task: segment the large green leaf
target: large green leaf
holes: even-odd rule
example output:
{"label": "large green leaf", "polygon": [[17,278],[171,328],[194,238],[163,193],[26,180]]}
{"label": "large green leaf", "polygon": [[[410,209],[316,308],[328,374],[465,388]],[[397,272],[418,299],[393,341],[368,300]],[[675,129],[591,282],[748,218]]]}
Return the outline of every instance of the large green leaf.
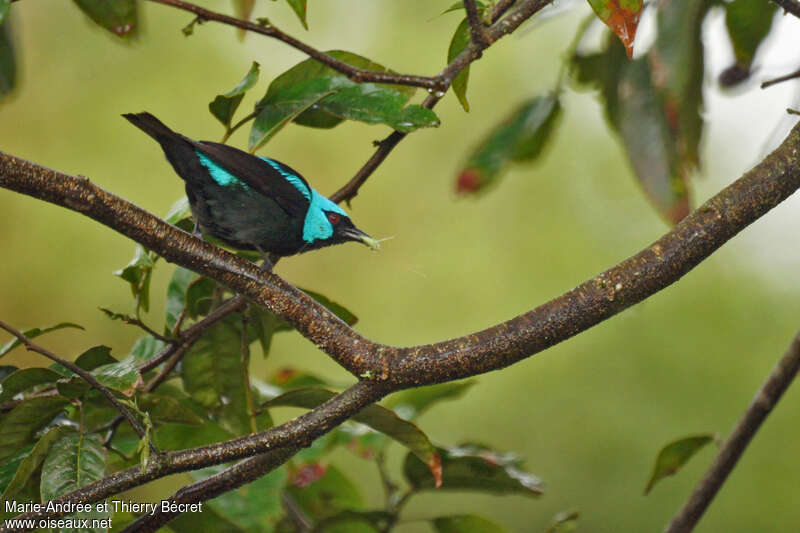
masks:
{"label": "large green leaf", "polygon": [[121,37],[125,37],[135,34],[138,24],[137,19],[136,0],[74,0],[77,6],[97,24],[106,29]]}
{"label": "large green leaf", "polygon": [[[397,416],[393,411],[377,405],[372,405],[364,409],[354,416],[353,420],[364,424],[390,437],[407,448],[425,463],[434,477],[440,477],[439,463],[439,457],[429,439],[416,425]],[[267,408],[279,406],[288,406],[312,409],[317,407],[335,396],[334,392],[319,387],[307,387],[292,390],[276,397],[264,403],[262,407]]]}
{"label": "large green leaf", "polygon": [[11,36],[11,25],[8,19],[4,23],[0,23],[0,97],[5,94],[9,93],[15,87],[17,74],[15,54],[15,47],[12,43]]}
{"label": "large green leaf", "polygon": [[184,357],[182,363],[182,377],[185,390],[202,405],[213,412],[222,425],[237,435],[250,433],[251,428],[247,404],[246,389],[249,385],[244,378],[246,374],[241,355],[241,321],[239,315],[235,314],[219,322],[207,331],[194,345]]}
{"label": "large green leaf", "polygon": [[[98,435],[86,435],[75,432],[70,432],[63,436],[53,444],[42,466],[41,491],[42,500],[47,501],[101,479],[105,476],[106,470],[107,454]],[[67,517],[77,520],[88,519],[90,524],[95,520],[105,520],[110,514],[101,506],[91,504],[91,511],[76,513]],[[108,528],[70,528],[70,531],[80,531],[105,532]]]}
{"label": "large green leaf", "polygon": [[148,360],[161,351],[165,346],[164,342],[149,335],[146,335],[138,339],[132,348],[130,355],[140,363]]}
{"label": "large green leaf", "polygon": [[48,396],[33,398],[23,401],[0,419],[0,463],[15,455],[18,451],[33,442],[35,434],[52,421],[54,417],[62,411],[69,402],[69,399],[59,396]]}
{"label": "large green leaf", "polygon": [[146,412],[154,423],[174,423],[181,424],[200,425],[204,423],[204,419],[177,398],[167,394],[151,393],[145,393],[137,396],[137,402],[140,409]]}
{"label": "large green leaf", "polygon": [[10,5],[10,0],[0,0],[0,25],[3,24],[9,11]]}
{"label": "large green leaf", "polygon": [[[108,354],[108,347],[97,347],[80,357],[90,357],[94,359],[91,363],[77,364],[80,359],[75,363],[86,370],[90,370],[92,375],[100,384],[109,389],[120,392],[129,398],[142,383],[142,378],[138,368],[138,361],[133,357],[128,357],[121,361],[117,361],[108,355],[111,361],[106,363],[107,359],[99,359],[104,353]],[[81,377],[73,375],[72,377],[59,383],[57,388],[62,395],[74,398],[83,396],[93,387]]]}
{"label": "large green leaf", "polygon": [[166,317],[165,320],[165,329],[170,332],[175,326],[179,317],[186,307],[186,294],[190,285],[197,280],[200,276],[196,273],[184,267],[178,266],[175,270],[168,286],[165,308]]}
{"label": "large green leaf", "polygon": [[475,515],[464,514],[466,515],[457,515],[435,518],[431,522],[437,533],[502,533],[506,531],[504,528],[485,518]]}
{"label": "large green leaf", "polygon": [[55,383],[58,379],[62,377],[59,373],[47,368],[28,368],[15,371],[4,379],[0,385],[0,404],[12,399],[15,395],[37,386]]}
{"label": "large green leaf", "polygon": [[713,433],[682,438],[672,442],[664,446],[659,453],[656,459],[653,472],[644,492],[646,494],[652,489],[655,484],[666,477],[673,475],[692,457],[704,447],[715,440]]}
{"label": "large green leaf", "polygon": [[[61,329],[68,328],[84,329],[83,327],[77,324],[68,322],[64,322],[55,325],[41,328],[32,328],[22,332],[28,339],[32,339],[44,334]],[[13,339],[0,348],[0,357],[5,355],[16,347],[22,344],[15,336]]]}
{"label": "large green leaf", "polygon": [[[470,444],[448,449],[438,449],[441,460],[442,477],[441,490],[475,490],[492,493],[513,493],[536,497],[542,495],[544,490],[542,483],[536,476],[522,470],[522,461],[515,454],[502,454],[482,446]],[[436,488],[438,483],[429,470],[414,454],[407,454],[404,464],[404,475],[411,486],[418,490]]]}
{"label": "large green leaf", "polygon": [[[271,531],[275,521],[284,511],[282,504],[282,491],[286,483],[288,475],[286,467],[276,469],[264,476],[233,491],[229,491],[208,502],[209,506],[221,516],[245,530],[254,532]],[[196,482],[225,470],[226,466],[220,465],[189,473]]]}
{"label": "large green leaf", "polygon": [[235,435],[221,426],[211,421],[206,421],[201,426],[197,426],[180,423],[181,424],[166,424],[155,429],[153,438],[155,443],[160,449],[167,450],[179,450],[207,445],[213,443],[232,439]]}
{"label": "large green leaf", "polygon": [[542,152],[560,118],[561,110],[558,94],[552,93],[544,96],[538,96],[527,101],[517,108],[497,126],[489,134],[472,153],[457,177],[456,188],[458,192],[467,193],[480,192],[497,183],[497,179],[511,162],[528,162],[536,160]]}
{"label": "large green leaf", "polygon": [[213,101],[209,104],[209,110],[226,128],[230,128],[232,119],[246,92],[256,84],[258,80],[260,70],[257,62],[254,61],[250,69],[236,87],[224,94],[217,95]]}
{"label": "large green leaf", "polygon": [[19,463],[10,482],[2,489],[2,495],[0,499],[4,501],[14,500],[17,494],[21,492],[28,483],[31,478],[38,470],[49,453],[54,443],[64,436],[66,433],[75,431],[73,429],[62,426],[58,426],[50,429],[38,440],[31,450]]}
{"label": "large green leaf", "polygon": [[306,30],[308,29],[307,20],[307,0],[286,0],[296,14],[303,26]]}
{"label": "large green leaf", "polygon": [[[432,111],[417,105],[405,106],[415,90],[410,87],[366,83],[358,84],[337,71],[313,59],[308,59],[296,65],[273,80],[265,96],[256,105],[256,112],[262,117],[250,136],[250,149],[254,150],[273,134],[279,127],[290,119],[298,124],[321,128],[329,128],[337,125],[344,119],[356,120],[368,123],[384,123],[400,131],[408,132],[421,127],[438,126],[438,119]],[[334,50],[326,53],[337,59],[359,68],[375,71],[388,72],[386,68],[363,57],[344,51]]]}
{"label": "large green leaf", "polygon": [[457,383],[447,383],[405,390],[392,395],[386,402],[386,406],[405,418],[410,419],[416,418],[425,412],[429,408],[442,401],[458,399],[474,385],[476,381],[470,380]]}
{"label": "large green leaf", "polygon": [[214,509],[206,506],[202,512],[194,512],[181,513],[169,523],[169,531],[176,533],[195,533],[206,531],[217,533],[245,533],[248,531],[243,529],[221,515]]}
{"label": "large green leaf", "polygon": [[[449,63],[468,47],[471,41],[469,21],[465,18],[458,26],[451,40],[448,51],[447,62]],[[469,104],[466,95],[467,87],[469,78],[470,66],[466,65],[452,81],[451,86],[459,101],[465,111],[469,111]]]}

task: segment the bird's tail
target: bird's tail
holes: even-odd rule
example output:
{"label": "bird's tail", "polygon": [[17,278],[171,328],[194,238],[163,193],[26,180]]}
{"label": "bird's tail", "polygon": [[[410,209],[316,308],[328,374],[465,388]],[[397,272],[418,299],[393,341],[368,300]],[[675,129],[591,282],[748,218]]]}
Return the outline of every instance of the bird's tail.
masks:
{"label": "bird's tail", "polygon": [[160,143],[166,140],[173,140],[177,137],[182,137],[170,129],[153,115],[147,112],[139,113],[128,113],[121,115],[134,125],[152,137]]}

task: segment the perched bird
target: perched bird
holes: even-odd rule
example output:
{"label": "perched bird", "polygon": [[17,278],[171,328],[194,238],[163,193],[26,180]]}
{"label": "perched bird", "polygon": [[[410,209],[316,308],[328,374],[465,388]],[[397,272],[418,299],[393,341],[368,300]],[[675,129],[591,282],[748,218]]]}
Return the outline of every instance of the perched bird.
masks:
{"label": "perched bird", "polygon": [[161,146],[172,167],[185,182],[185,189],[197,228],[235,248],[260,251],[266,260],[268,254],[287,256],[349,241],[361,242],[375,251],[379,246],[376,240],[354,226],[349,217],[340,207],[313,189],[301,175],[285,164],[265,157],[256,156],[227,145],[208,141],[195,141],[171,130],[149,112],[122,115],[130,122],[156,140]]}

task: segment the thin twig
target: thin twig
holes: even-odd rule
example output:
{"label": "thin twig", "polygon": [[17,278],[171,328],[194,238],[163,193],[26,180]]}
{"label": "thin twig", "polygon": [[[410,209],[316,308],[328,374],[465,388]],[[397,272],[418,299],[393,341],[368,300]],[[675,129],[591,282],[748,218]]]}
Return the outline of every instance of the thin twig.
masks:
{"label": "thin twig", "polygon": [[[0,322],[0,328],[6,331],[15,337],[29,350],[40,354],[63,366],[82,378],[109,400],[113,405],[128,421],[133,429],[140,438],[146,438],[146,432],[139,422],[130,410],[120,402],[109,389],[104,386],[90,373],[71,362],[64,360],[45,348],[35,343],[20,331],[1,321]],[[158,450],[151,441],[147,439],[148,444],[152,453],[158,453]]]}
{"label": "thin twig", "polygon": [[499,0],[495,6],[492,13],[491,21],[493,24],[499,20],[511,7],[515,4],[516,0]]}
{"label": "thin twig", "polygon": [[463,0],[463,4],[466,11],[466,15],[470,28],[471,39],[475,43],[488,47],[488,41],[482,19],[477,6],[475,0]]}
{"label": "thin twig", "polygon": [[438,77],[431,77],[393,73],[388,71],[382,72],[365,70],[351,65],[314,48],[283,32],[271,24],[261,25],[212,11],[182,0],[149,0],[153,2],[170,6],[190,12],[207,21],[214,21],[277,39],[341,73],[356,82],[385,83],[421,87],[433,90],[446,90],[446,83]]}
{"label": "thin twig", "polygon": [[687,533],[692,531],[736,464],[757,431],[790,385],[800,369],[800,333],[798,333],[790,346],[754,399],[721,449],[710,468],[695,488],[686,504],[676,515],[666,529],[666,533]]}
{"label": "thin twig", "polygon": [[[503,15],[515,2],[502,2],[498,4],[493,12],[493,20],[497,21],[485,31],[486,40],[482,43],[473,41],[469,46],[443,69],[439,76],[447,81],[444,91],[448,88],[453,79],[465,68],[471,63],[481,57],[482,52],[497,40],[515,31],[522,23],[544,7],[552,2],[552,0],[526,0],[520,3],[519,7],[506,17],[500,20]],[[357,195],[360,188],[397,145],[404,139],[407,134],[395,131],[377,144],[378,148],[370,158],[348,182],[330,196],[331,200],[337,203],[344,201],[350,204],[351,200]],[[443,92],[428,95],[421,106],[431,110],[443,96]]]}
{"label": "thin twig", "polygon": [[762,82],[760,88],[763,89],[779,83],[795,79],[800,78],[800,70],[791,73],[783,76]]}
{"label": "thin twig", "polygon": [[796,17],[800,18],[800,3],[795,0],[771,0],[776,4],[782,8],[783,8],[785,12],[790,13]]}

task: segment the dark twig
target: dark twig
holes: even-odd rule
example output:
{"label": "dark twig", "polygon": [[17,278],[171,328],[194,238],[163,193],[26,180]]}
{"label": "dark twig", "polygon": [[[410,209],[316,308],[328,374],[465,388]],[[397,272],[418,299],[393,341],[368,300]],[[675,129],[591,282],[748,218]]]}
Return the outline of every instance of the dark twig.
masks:
{"label": "dark twig", "polygon": [[277,39],[341,73],[356,82],[385,83],[421,87],[433,90],[446,90],[446,85],[442,78],[392,73],[388,71],[383,72],[360,69],[316,49],[283,32],[271,24],[261,25],[212,11],[182,0],[149,0],[152,2],[170,6],[190,12],[198,16],[201,20],[218,22]]}
{"label": "dark twig", "polygon": [[694,490],[686,504],[673,519],[666,529],[666,533],[687,533],[692,531],[736,464],[757,431],[790,385],[800,369],[800,332],[790,346],[754,399],[730,436],[721,449],[711,466]]}
{"label": "dark twig", "polygon": [[[146,432],[142,426],[130,410],[119,401],[110,390],[97,381],[98,380],[87,371],[70,362],[59,357],[52,352],[32,341],[20,331],[1,321],[0,322],[0,328],[6,331],[15,337],[29,350],[40,354],[63,366],[82,378],[107,398],[112,405],[127,419],[133,429],[140,438],[146,438]],[[148,438],[147,441],[152,454],[158,453],[157,449]]]}
{"label": "dark twig", "polygon": [[782,8],[785,12],[790,13],[796,17],[800,18],[800,3],[796,0],[771,0],[776,4]]}
{"label": "dark twig", "polygon": [[[460,54],[444,68],[440,76],[447,81],[444,91],[448,88],[453,79],[466,67],[471,63],[481,57],[482,52],[498,39],[515,31],[522,23],[553,1],[551,0],[524,0],[516,10],[506,18],[495,23],[485,30],[484,34],[486,38],[484,42],[473,42]],[[397,145],[408,134],[395,131],[378,143],[378,148],[370,158],[353,177],[342,187],[330,196],[331,200],[338,203],[344,201],[348,203],[357,195],[360,188]],[[499,2],[493,12],[493,20],[499,20],[502,16],[515,2]],[[443,96],[442,92],[428,95],[422,106],[429,109],[433,108]]]}
{"label": "dark twig", "polygon": [[[219,473],[181,488],[167,500],[171,504],[191,504],[206,501],[255,480],[272,471],[284,463],[297,452],[297,448],[287,447],[275,450],[244,460]],[[151,513],[146,513],[123,529],[122,533],[144,533],[155,532],[181,513],[174,511],[164,510],[164,506],[160,505],[156,511]]]}
{"label": "dark twig", "polygon": [[776,84],[787,81],[795,79],[800,78],[800,70],[791,73],[783,76],[762,82],[760,88],[764,89]]}
{"label": "dark twig", "polygon": [[493,24],[496,22],[515,4],[516,0],[499,0],[495,6],[492,13],[491,21]]}
{"label": "dark twig", "polygon": [[471,40],[475,43],[479,44],[485,47],[489,45],[481,15],[478,10],[475,0],[463,0],[463,4],[466,12],[466,16],[470,27]]}

